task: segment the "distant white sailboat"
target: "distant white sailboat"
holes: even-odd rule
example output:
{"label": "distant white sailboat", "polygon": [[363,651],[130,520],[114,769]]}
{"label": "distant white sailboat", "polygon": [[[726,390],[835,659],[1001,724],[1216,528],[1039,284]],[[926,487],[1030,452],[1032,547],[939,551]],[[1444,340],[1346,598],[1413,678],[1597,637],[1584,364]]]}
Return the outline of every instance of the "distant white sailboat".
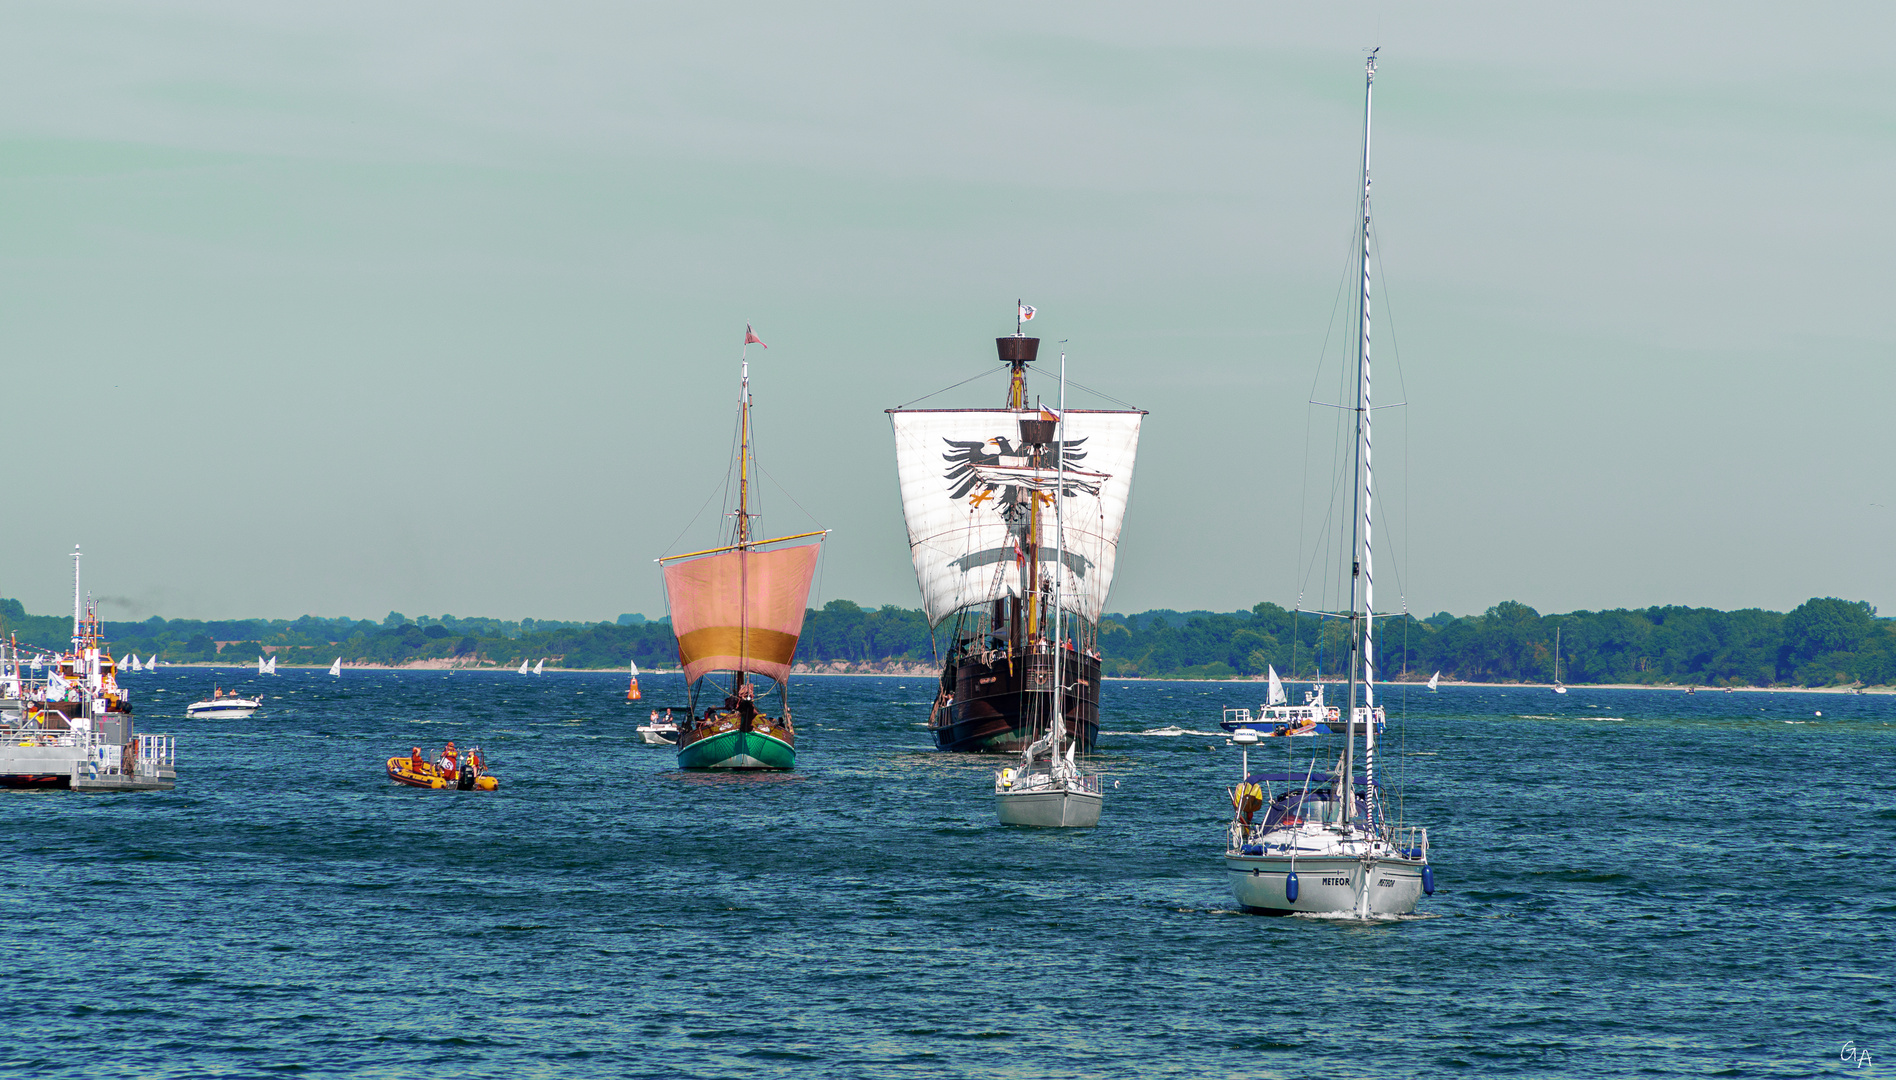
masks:
{"label": "distant white sailboat", "polygon": [[131,654],[128,659],[119,661],[115,667],[119,674],[140,671],[136,654]]}
{"label": "distant white sailboat", "polygon": [[276,674],[276,669],[275,664],[276,658],[270,655],[265,662],[263,674]]}
{"label": "distant white sailboat", "polygon": [[518,674],[525,675],[529,673],[529,668],[528,663],[524,658],[518,670]]}
{"label": "distant white sailboat", "polygon": [[535,663],[532,674],[539,675],[543,673],[543,667],[544,661],[543,659]]}
{"label": "distant white sailboat", "polygon": [[1440,673],[1438,669],[1431,677],[1428,681],[1426,686],[1432,691],[1437,691]]}
{"label": "distant white sailboat", "polygon": [[1274,666],[1267,665],[1268,676],[1267,707],[1286,704],[1287,699],[1286,694],[1278,675],[1275,671]]}
{"label": "distant white sailboat", "polygon": [[340,676],[341,672],[341,659],[339,656],[332,664],[329,669],[330,676]]}
{"label": "distant white sailboat", "polygon": [[[1053,486],[1056,568],[1051,578],[1051,611],[1052,693],[1032,695],[1046,698],[1046,716],[1029,718],[1035,728],[1045,722],[1046,732],[1024,748],[1018,768],[1003,768],[995,777],[994,791],[997,816],[1002,825],[1045,827],[1097,827],[1103,809],[1103,791],[1098,773],[1083,769],[1077,761],[1078,737],[1068,735],[1064,668],[1067,658],[1081,656],[1068,636],[1065,607],[1069,573],[1063,512],[1066,495],[1066,448],[1065,355],[1061,357],[1059,411],[1051,422],[1042,406],[1040,420],[1020,422],[1022,442],[1028,446],[1029,466],[1047,472],[1042,458],[1050,444],[1058,455]],[[1047,765],[1036,767],[1036,754],[1046,753]]]}
{"label": "distant white sailboat", "polygon": [[143,661],[142,670],[147,671],[154,671],[157,666],[157,660],[155,654],[148,657]]}
{"label": "distant white sailboat", "polygon": [[1560,629],[1557,625],[1556,634],[1556,644],[1554,654],[1554,685],[1553,689],[1556,694],[1567,694],[1567,688],[1561,683],[1560,676]]}

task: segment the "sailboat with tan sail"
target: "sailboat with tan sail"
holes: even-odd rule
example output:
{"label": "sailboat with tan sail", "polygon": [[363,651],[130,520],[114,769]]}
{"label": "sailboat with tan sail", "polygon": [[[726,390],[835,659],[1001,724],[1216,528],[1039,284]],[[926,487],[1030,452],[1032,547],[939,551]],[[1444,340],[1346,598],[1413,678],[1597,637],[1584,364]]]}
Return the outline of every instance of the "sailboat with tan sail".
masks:
{"label": "sailboat with tan sail", "polygon": [[766,539],[755,539],[750,487],[754,471],[747,345],[764,343],[747,327],[740,379],[737,497],[730,542],[720,547],[660,559],[680,663],[689,684],[689,708],[677,731],[678,765],[685,769],[794,769],[797,745],[786,689],[824,530]]}

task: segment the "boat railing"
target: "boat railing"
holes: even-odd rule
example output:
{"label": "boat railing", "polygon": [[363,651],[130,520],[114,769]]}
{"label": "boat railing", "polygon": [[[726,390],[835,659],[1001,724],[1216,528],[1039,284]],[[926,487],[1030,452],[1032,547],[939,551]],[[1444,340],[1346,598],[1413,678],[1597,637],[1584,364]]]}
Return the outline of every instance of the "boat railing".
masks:
{"label": "boat railing", "polygon": [[93,775],[120,775],[129,761],[135,774],[155,774],[161,769],[175,769],[175,737],[168,734],[133,733],[130,743],[106,742],[99,732],[80,729],[52,730],[21,726],[10,726],[0,730],[0,742],[31,746],[72,748],[80,751],[79,758]]}
{"label": "boat railing", "polygon": [[175,737],[169,734],[146,734],[140,733],[134,735],[137,758],[140,764],[139,772],[154,771],[158,768],[175,768]]}
{"label": "boat railing", "polygon": [[1397,828],[1390,828],[1385,833],[1388,843],[1395,848],[1401,857],[1427,862],[1429,847],[1427,829],[1419,826],[1408,826]]}
{"label": "boat railing", "polygon": [[1250,709],[1241,707],[1226,707],[1223,711],[1223,717],[1222,722],[1227,724],[1236,723],[1241,724],[1255,722]]}
{"label": "boat railing", "polygon": [[1035,791],[1053,787],[1063,781],[1069,786],[1069,790],[1076,788],[1083,793],[1098,794],[1102,792],[1101,777],[1097,774],[1067,772],[1063,767],[1057,774],[1050,766],[1041,765],[1023,769],[1006,769],[997,775],[997,791]]}

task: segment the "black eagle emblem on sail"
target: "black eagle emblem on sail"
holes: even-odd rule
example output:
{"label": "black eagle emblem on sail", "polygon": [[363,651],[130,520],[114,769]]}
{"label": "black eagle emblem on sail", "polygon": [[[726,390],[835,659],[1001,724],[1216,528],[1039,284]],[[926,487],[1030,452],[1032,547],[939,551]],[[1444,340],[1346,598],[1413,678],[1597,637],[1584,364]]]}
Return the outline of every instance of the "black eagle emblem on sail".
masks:
{"label": "black eagle emblem on sail", "polygon": [[[949,449],[942,458],[950,466],[943,478],[949,482],[949,499],[956,501],[969,498],[976,507],[991,501],[1004,519],[1014,521],[1023,519],[1026,493],[1019,486],[991,481],[978,474],[976,466],[1028,467],[1034,464],[1025,445],[1018,446],[1006,436],[997,436],[984,441],[943,439]],[[1050,444],[1049,449],[1061,453],[1067,467],[1078,468],[1086,458],[1085,437],[1065,443]],[[1064,493],[1070,497],[1081,493],[1097,495],[1099,485],[1076,477],[1066,480]],[[1041,463],[1041,467],[1057,467],[1058,459]]]}

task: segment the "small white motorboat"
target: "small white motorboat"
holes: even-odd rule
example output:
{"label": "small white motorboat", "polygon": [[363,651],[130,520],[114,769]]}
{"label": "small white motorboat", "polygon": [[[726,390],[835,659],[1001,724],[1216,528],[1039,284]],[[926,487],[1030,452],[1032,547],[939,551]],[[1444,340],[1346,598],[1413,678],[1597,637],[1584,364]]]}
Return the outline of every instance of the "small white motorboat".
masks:
{"label": "small white motorboat", "polygon": [[676,746],[679,727],[673,719],[669,708],[661,712],[657,708],[651,711],[649,724],[637,726],[637,730],[646,745],[661,746]]}
{"label": "small white motorboat", "polygon": [[219,688],[214,688],[213,697],[192,703],[186,707],[187,718],[248,718],[262,706],[261,698],[247,698],[235,693],[226,694]]}

